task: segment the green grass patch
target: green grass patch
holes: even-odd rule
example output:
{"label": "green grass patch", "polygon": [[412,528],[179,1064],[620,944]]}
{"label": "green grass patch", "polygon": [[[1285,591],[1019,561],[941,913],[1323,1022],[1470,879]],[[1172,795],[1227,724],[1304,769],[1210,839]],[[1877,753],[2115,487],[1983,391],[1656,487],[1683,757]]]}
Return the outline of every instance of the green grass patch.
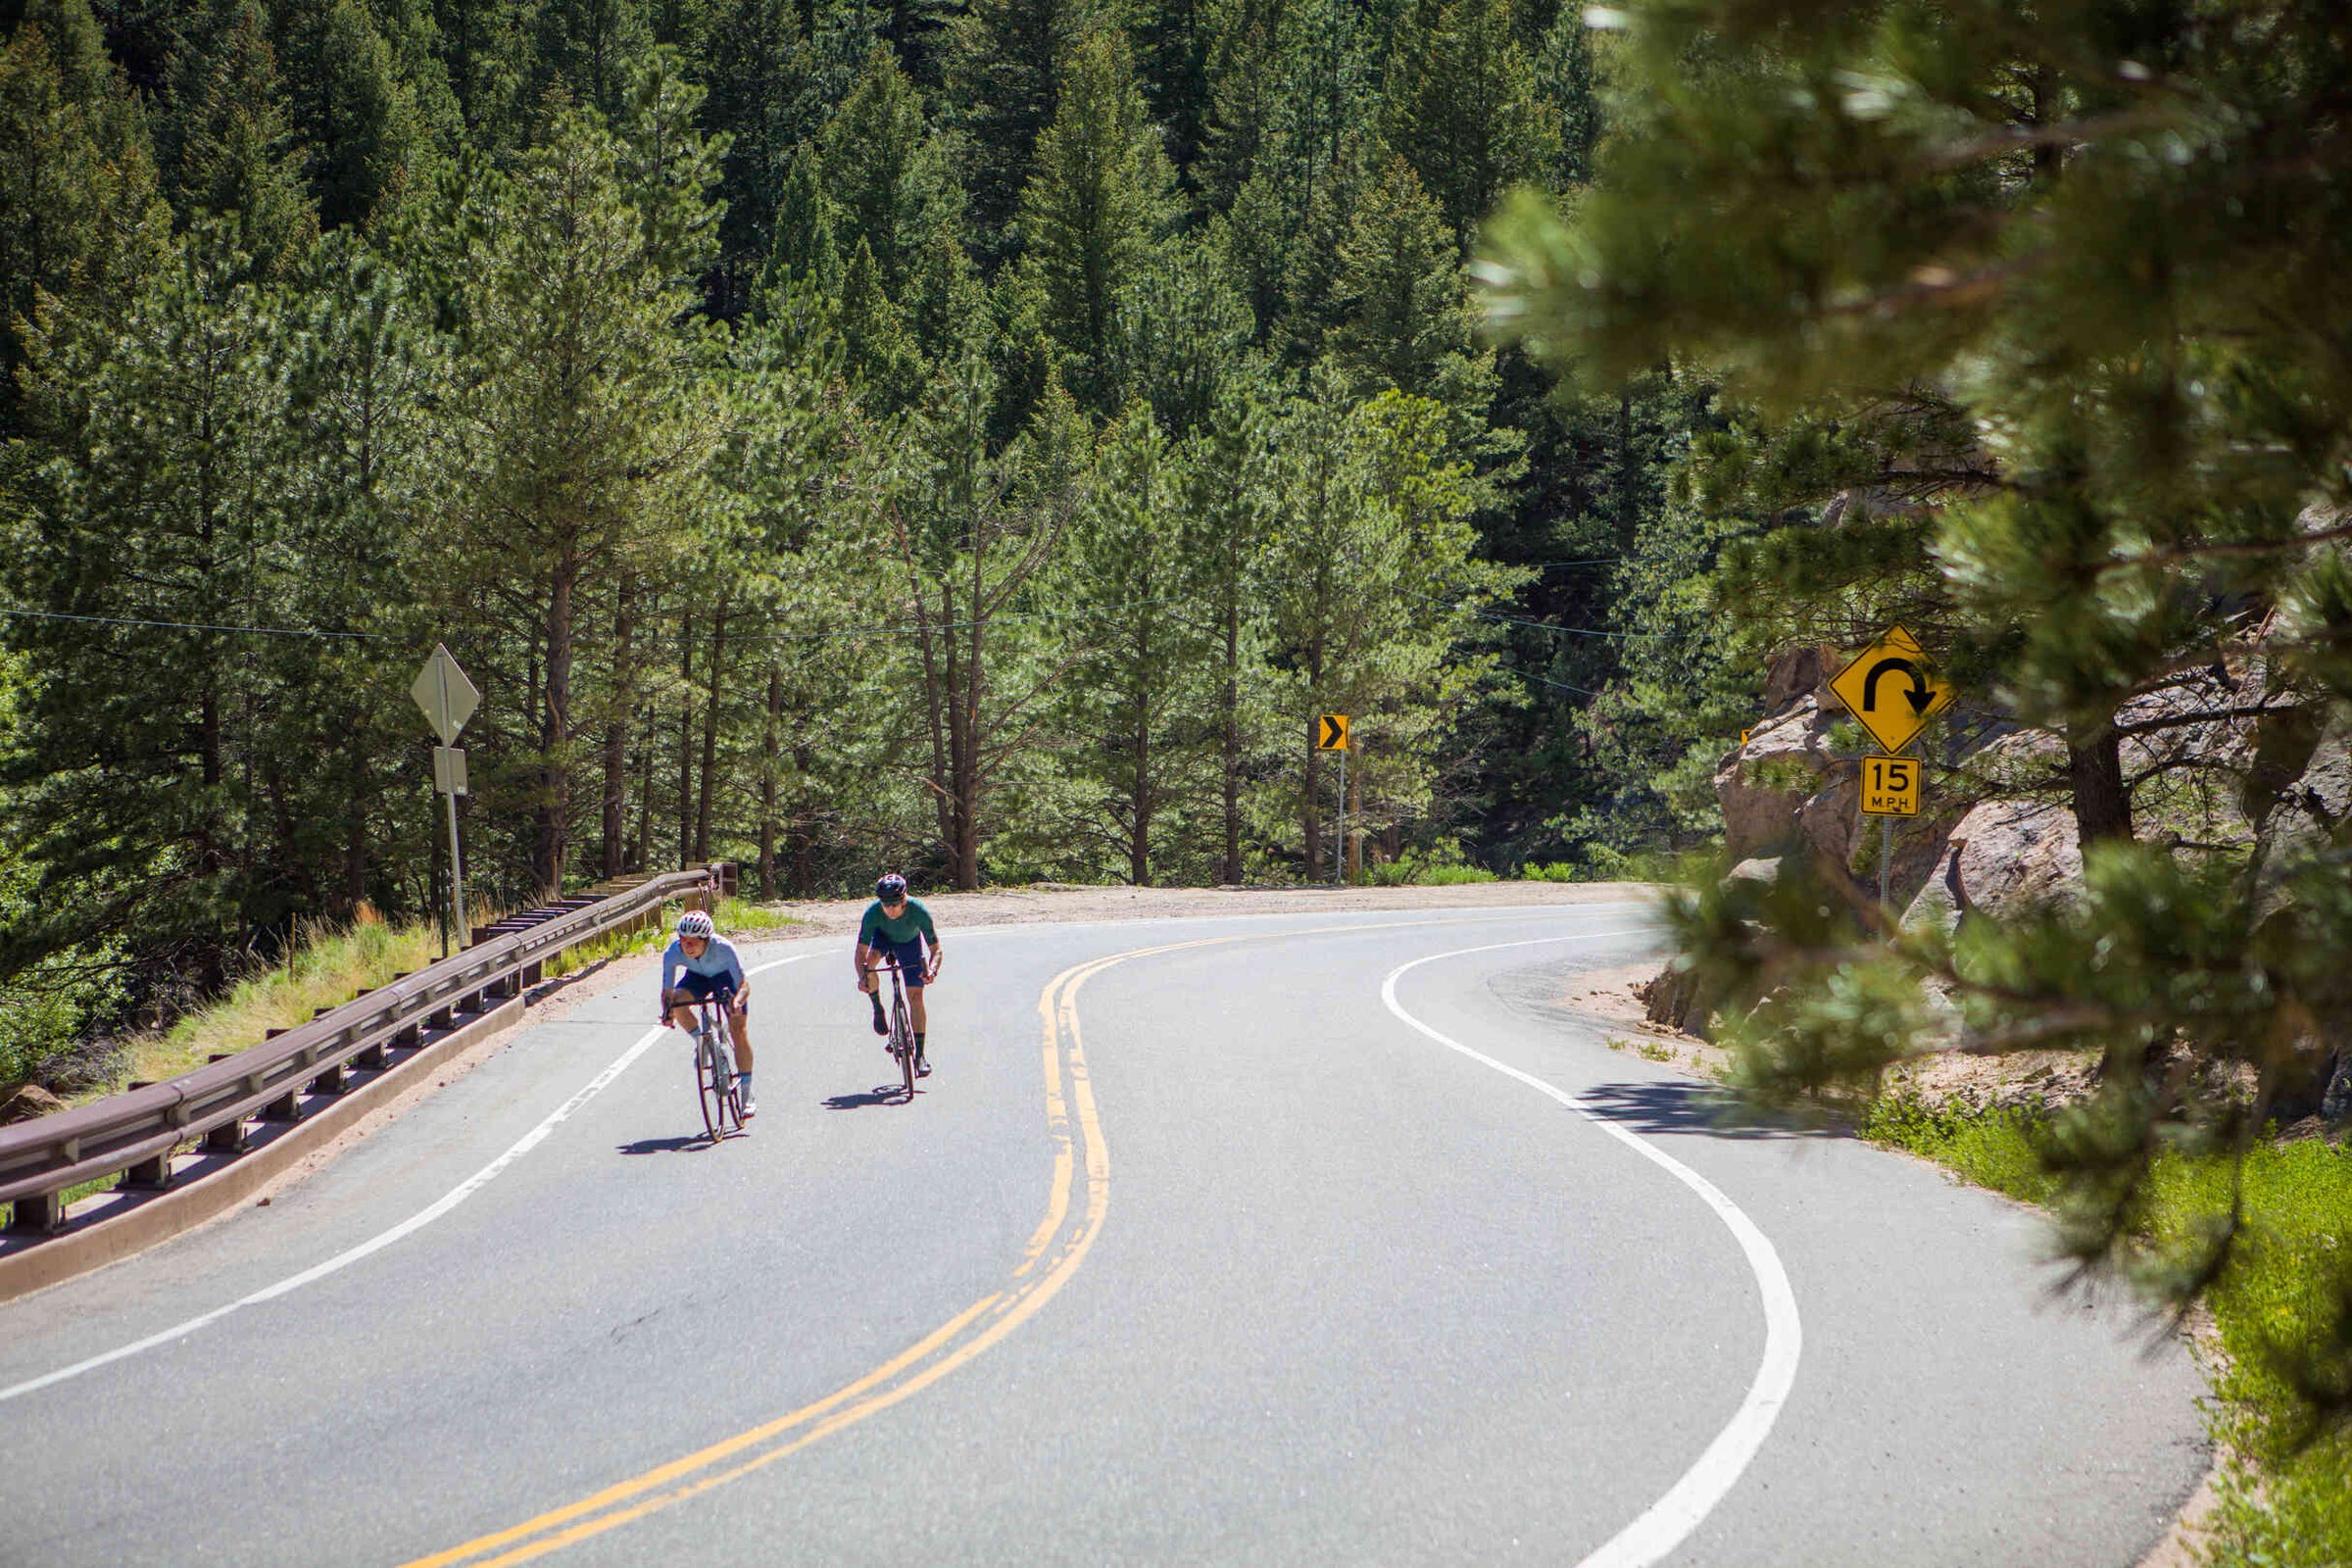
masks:
{"label": "green grass patch", "polygon": [[317,1008],[336,1006],[404,973],[419,969],[439,957],[438,936],[429,921],[394,926],[368,916],[347,927],[308,926],[299,933],[295,947],[280,965],[243,977],[224,997],[185,1014],[168,1030],[132,1043],[130,1078],[160,1081],[203,1065],[210,1054],[238,1053],[262,1042],[270,1028],[290,1028],[309,1020]]}
{"label": "green grass patch", "polygon": [[[2223,1356],[2213,1372],[2212,1433],[2229,1454],[2205,1553],[2215,1568],[2338,1568],[2352,1561],[2352,1430],[2324,1428],[2284,1368],[2299,1364],[2345,1377],[2352,1330],[2341,1318],[2341,1283],[2352,1270],[2352,1152],[2315,1140],[2257,1147],[2242,1165],[2243,1202],[2251,1233],[2207,1298]],[[1974,1183],[2040,1205],[2051,1201],[2057,1187],[2036,1156],[2036,1120],[2028,1112],[1937,1110],[1891,1099],[1876,1107],[1862,1130],[1871,1140],[1935,1159]],[[2181,1231],[2229,1208],[2231,1172],[2228,1161],[2175,1155],[2159,1158],[2149,1184],[2160,1230]]]}
{"label": "green grass patch", "polygon": [[732,897],[723,900],[712,917],[721,934],[732,936],[755,932],[772,932],[811,923],[772,907]]}

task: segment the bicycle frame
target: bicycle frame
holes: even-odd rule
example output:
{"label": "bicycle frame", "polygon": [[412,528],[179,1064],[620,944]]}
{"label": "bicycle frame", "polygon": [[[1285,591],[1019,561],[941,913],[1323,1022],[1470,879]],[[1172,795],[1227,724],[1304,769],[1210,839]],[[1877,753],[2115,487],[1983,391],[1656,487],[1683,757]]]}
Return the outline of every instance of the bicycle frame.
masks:
{"label": "bicycle frame", "polygon": [[902,1068],[904,1097],[910,1102],[914,1095],[916,1077],[915,1051],[907,1012],[902,966],[894,959],[869,965],[867,973],[878,975],[887,969],[890,975],[891,994],[889,1051]]}

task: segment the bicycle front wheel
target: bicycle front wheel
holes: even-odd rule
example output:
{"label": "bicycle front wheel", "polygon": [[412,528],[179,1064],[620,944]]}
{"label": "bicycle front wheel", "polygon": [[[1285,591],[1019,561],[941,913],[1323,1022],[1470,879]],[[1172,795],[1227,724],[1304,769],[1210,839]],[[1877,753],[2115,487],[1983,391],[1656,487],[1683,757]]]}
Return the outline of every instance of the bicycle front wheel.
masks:
{"label": "bicycle front wheel", "polygon": [[915,1064],[916,1054],[911,1034],[904,1011],[894,1007],[892,1050],[902,1069],[904,1098],[910,1102],[914,1096],[916,1075]]}
{"label": "bicycle front wheel", "polygon": [[697,1055],[699,1095],[709,1136],[714,1144],[725,1136],[733,1087],[724,1054],[714,1040],[705,1037],[698,1042]]}

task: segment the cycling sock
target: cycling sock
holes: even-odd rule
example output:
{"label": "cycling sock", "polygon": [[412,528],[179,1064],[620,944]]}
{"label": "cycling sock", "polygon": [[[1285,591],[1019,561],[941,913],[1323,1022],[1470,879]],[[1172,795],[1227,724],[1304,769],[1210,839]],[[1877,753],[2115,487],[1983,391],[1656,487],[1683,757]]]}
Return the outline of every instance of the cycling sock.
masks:
{"label": "cycling sock", "polygon": [[919,1056],[924,1053],[926,1036],[923,1032],[916,1032],[914,1038],[917,1054]]}

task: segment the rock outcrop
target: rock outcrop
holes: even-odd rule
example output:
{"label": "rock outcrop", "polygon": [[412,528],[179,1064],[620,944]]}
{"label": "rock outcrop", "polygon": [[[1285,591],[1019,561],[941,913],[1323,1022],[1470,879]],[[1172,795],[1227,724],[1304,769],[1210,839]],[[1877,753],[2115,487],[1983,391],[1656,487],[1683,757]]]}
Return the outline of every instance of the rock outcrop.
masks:
{"label": "rock outcrop", "polygon": [[25,1121],[66,1108],[63,1101],[39,1085],[27,1082],[0,1085],[0,1126]]}

